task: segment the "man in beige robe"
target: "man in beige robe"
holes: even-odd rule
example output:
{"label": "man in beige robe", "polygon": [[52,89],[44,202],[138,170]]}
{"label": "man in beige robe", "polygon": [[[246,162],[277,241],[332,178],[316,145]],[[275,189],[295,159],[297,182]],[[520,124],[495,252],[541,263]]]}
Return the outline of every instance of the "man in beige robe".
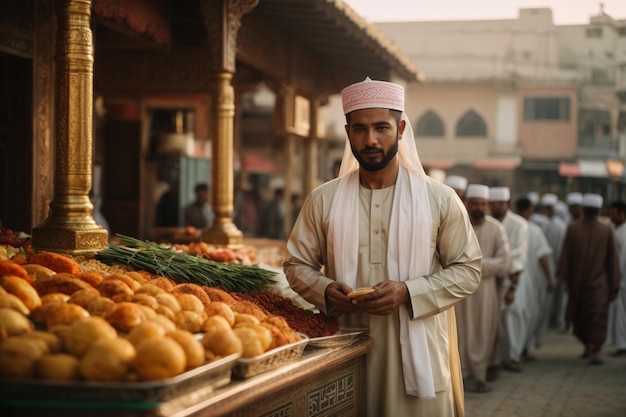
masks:
{"label": "man in beige robe", "polygon": [[502,276],[508,272],[510,260],[510,252],[508,240],[504,226],[497,220],[486,214],[488,210],[489,187],[479,184],[471,184],[468,188],[466,194],[466,204],[472,224],[480,245],[482,253],[482,279],[479,288],[470,296],[460,302],[456,308],[458,327],[460,356],[466,389],[472,392],[482,393],[491,391],[491,387],[486,384],[487,371],[496,337],[497,328],[500,315],[499,306],[499,296],[496,285],[496,276]]}
{"label": "man in beige robe", "polygon": [[[461,201],[452,189],[426,176],[417,156],[410,127],[402,115],[404,90],[397,91],[398,85],[377,81],[365,81],[346,88],[342,94],[348,140],[339,177],[315,189],[306,199],[290,236],[287,248],[290,256],[284,264],[285,273],[292,288],[326,314],[337,315],[343,327],[364,329],[376,342],[367,356],[367,416],[463,416],[464,408],[453,311],[450,307],[473,292],[480,285],[480,249]],[[346,295],[358,287],[373,287],[375,291],[354,301]]]}

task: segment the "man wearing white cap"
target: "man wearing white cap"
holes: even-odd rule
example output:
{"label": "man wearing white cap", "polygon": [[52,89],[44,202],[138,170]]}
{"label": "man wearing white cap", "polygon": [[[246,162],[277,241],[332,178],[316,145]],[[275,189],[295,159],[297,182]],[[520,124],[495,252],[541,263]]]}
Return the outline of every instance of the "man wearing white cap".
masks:
{"label": "man wearing white cap", "polygon": [[619,268],[621,277],[619,293],[615,300],[610,305],[608,325],[608,337],[607,342],[615,347],[617,351],[611,356],[626,356],[626,203],[622,200],[611,202],[609,215],[615,226],[614,231],[619,260]]}
{"label": "man wearing white cap", "polygon": [[[460,198],[449,188],[427,176],[419,160],[410,124],[404,114],[404,88],[398,84],[368,80],[346,87],[342,92],[347,138],[339,177],[324,184],[312,191],[305,201],[288,241],[287,248],[290,256],[284,264],[285,273],[292,288],[326,314],[337,315],[342,327],[363,327],[376,342],[367,355],[367,380],[366,407],[356,411],[361,416],[404,416],[413,415],[452,416],[464,414],[463,392],[456,338],[456,325],[453,305],[475,291],[480,282],[480,248]],[[353,289],[371,287],[366,295],[354,295]]]}
{"label": "man wearing white cap", "polygon": [[526,197],[528,198],[532,205],[532,212],[530,216],[529,221],[539,226],[545,234],[549,220],[542,212],[541,208],[539,192],[533,191],[527,193]]}
{"label": "man wearing white cap", "polygon": [[603,202],[602,196],[595,194],[584,194],[582,202],[584,214],[582,219],[569,225],[565,238],[556,276],[565,280],[568,293],[568,301],[566,313],[566,321],[573,324],[573,333],[584,346],[582,358],[590,358],[591,364],[603,364],[600,351],[606,339],[609,302],[617,296],[620,282],[618,257],[613,230],[608,226],[598,221],[598,214]]}
{"label": "man wearing white cap", "polygon": [[487,385],[487,371],[495,342],[499,316],[499,297],[496,286],[496,277],[505,275],[508,271],[510,260],[510,255],[508,239],[503,225],[488,214],[489,189],[486,185],[476,184],[470,184],[467,189],[466,196],[466,206],[483,255],[482,262],[482,280],[478,290],[459,304],[457,308],[457,312],[459,335],[459,347],[463,372],[466,379],[466,390],[473,392],[482,393],[491,391],[491,387]]}
{"label": "man wearing white cap", "polygon": [[[558,201],[557,195],[552,193],[545,193],[541,198],[542,212],[549,220],[545,230],[546,237],[552,249],[552,253],[554,264],[558,264],[564,237],[568,225],[559,217],[555,215],[555,207]],[[551,322],[558,329],[563,332],[567,331],[567,325],[564,318],[565,310],[565,306],[567,302],[567,295],[562,280],[558,280],[552,295]]]}
{"label": "man wearing white cap", "polygon": [[572,222],[573,221],[577,220],[582,217],[583,212],[582,207],[582,194],[578,192],[569,192],[566,197],[566,203],[568,206]]}
{"label": "man wearing white cap", "polygon": [[498,328],[498,336],[492,359],[492,366],[497,367],[501,361],[505,370],[520,372],[519,362],[525,341],[525,334],[523,330],[526,326],[526,312],[522,301],[515,299],[515,291],[518,285],[518,279],[524,268],[528,251],[528,224],[526,220],[509,209],[510,197],[510,189],[506,187],[491,187],[489,191],[489,204],[491,215],[503,224],[509,241],[511,260],[509,270],[498,282],[501,307],[501,316]]}
{"label": "man wearing white cap", "polygon": [[464,199],[465,192],[467,187],[468,180],[464,177],[456,175],[451,175],[444,178],[444,183],[453,189],[454,189],[457,194],[462,199]]}

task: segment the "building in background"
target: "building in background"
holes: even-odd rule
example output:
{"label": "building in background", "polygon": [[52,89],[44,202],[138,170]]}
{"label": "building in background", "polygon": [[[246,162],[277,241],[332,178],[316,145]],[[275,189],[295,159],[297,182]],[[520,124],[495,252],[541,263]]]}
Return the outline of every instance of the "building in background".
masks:
{"label": "building in background", "polygon": [[[601,11],[588,24],[560,26],[554,25],[550,8],[522,8],[517,19],[506,20],[376,23],[377,27],[420,67],[426,82],[407,84],[407,112],[415,132],[421,159],[427,169],[444,169],[446,173],[466,176],[471,182],[510,186],[516,195],[532,190],[557,193],[561,196],[571,190],[600,192],[610,199],[622,194],[624,146],[620,146],[626,136],[626,20],[615,20]],[[328,135],[342,138],[341,123],[329,123]]]}

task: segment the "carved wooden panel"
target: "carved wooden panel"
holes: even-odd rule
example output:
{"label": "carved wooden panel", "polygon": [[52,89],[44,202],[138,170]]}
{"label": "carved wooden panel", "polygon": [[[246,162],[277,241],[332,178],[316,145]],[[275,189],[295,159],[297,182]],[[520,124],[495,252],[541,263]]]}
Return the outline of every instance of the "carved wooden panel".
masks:
{"label": "carved wooden panel", "polygon": [[171,92],[208,92],[210,85],[210,74],[208,68],[208,52],[203,49],[188,49],[184,50],[174,50],[170,52],[158,51],[115,51],[111,50],[97,51],[95,62],[95,85],[97,90],[102,93],[122,92],[128,93]]}
{"label": "carved wooden panel", "polygon": [[364,357],[353,359],[325,372],[298,384],[288,384],[282,389],[253,404],[249,404],[243,409],[228,416],[233,417],[255,416],[262,417],[279,417],[298,416],[303,417],[346,416],[358,416],[364,413],[364,399],[362,395],[365,391],[365,382],[364,367],[360,364]]}
{"label": "carved wooden panel", "polygon": [[42,223],[49,213],[49,206],[53,193],[53,147],[52,142],[54,127],[54,63],[55,31],[56,25],[51,0],[36,1],[35,17],[36,23],[36,29],[34,33],[33,82],[34,107],[33,112],[33,145],[34,153],[33,176],[38,180],[33,182],[33,195],[32,214],[33,226]]}
{"label": "carved wooden panel", "polygon": [[32,36],[34,24],[33,17],[33,1],[16,1],[0,0],[0,50],[10,54],[30,58],[33,54],[33,38]]}
{"label": "carved wooden panel", "polygon": [[276,26],[259,15],[251,13],[243,18],[239,34],[237,47],[238,59],[280,82],[297,85],[301,94],[310,95],[324,89],[324,71],[320,69],[320,62],[306,47],[291,40],[288,33],[279,31]]}

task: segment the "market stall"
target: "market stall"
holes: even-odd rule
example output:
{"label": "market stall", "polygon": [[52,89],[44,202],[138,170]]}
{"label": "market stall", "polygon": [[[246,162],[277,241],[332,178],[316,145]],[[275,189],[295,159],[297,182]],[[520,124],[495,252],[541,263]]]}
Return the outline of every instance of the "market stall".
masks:
{"label": "market stall", "polygon": [[256,255],[248,249],[237,255],[233,249],[214,247],[198,242],[201,246],[160,244],[119,235],[119,242],[91,257],[76,257],[31,249],[28,235],[8,235],[0,253],[0,404],[2,416],[54,415],[163,416],[359,415],[364,406],[365,355],[374,342],[360,329],[340,329],[336,320],[322,315],[289,289],[280,268],[250,262]]}

